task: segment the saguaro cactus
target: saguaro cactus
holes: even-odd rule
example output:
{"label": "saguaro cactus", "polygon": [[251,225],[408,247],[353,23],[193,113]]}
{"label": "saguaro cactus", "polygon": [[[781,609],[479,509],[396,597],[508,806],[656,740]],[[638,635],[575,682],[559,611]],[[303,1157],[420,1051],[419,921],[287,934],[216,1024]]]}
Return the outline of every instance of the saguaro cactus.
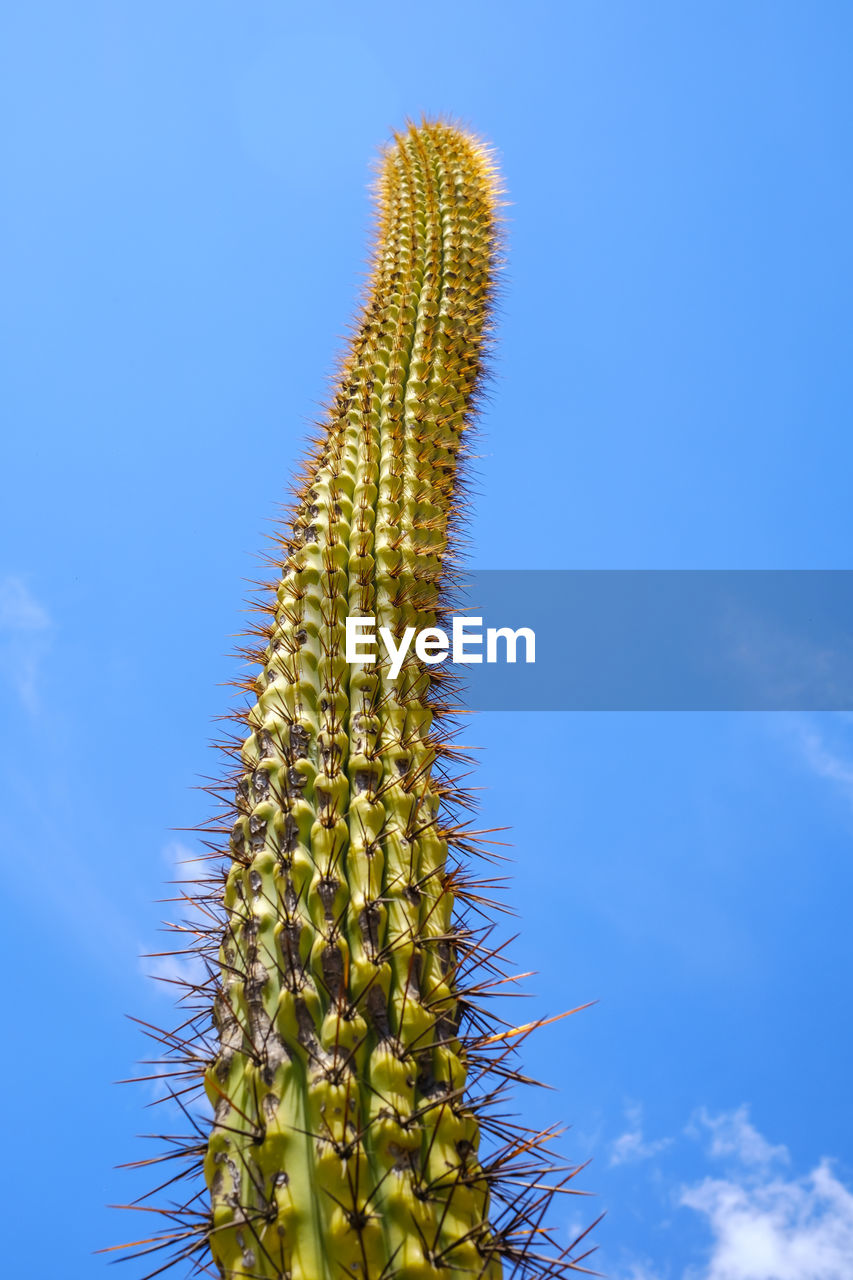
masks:
{"label": "saguaro cactus", "polygon": [[486,148],[445,123],[425,123],[396,137],[384,156],[377,188],[378,220],[370,288],[323,429],[276,550],[274,592],[248,656],[260,666],[234,743],[236,802],[223,876],[196,893],[212,926],[191,925],[209,962],[209,982],[189,987],[198,1012],[165,1041],[181,1077],[202,1073],[212,1124],[172,1150],[202,1170],[209,1200],[165,1210],[176,1225],[148,1245],[214,1261],[221,1277],[273,1280],[454,1280],[502,1277],[506,1261],[521,1274],[548,1274],[573,1265],[566,1251],[555,1256],[539,1223],[550,1197],[544,1136],[504,1125],[494,1111],[513,1070],[513,1043],[525,1030],[490,1021],[475,1002],[501,977],[499,955],[469,918],[486,900],[461,862],[477,850],[475,836],[450,813],[466,797],[447,773],[455,752],[440,720],[448,696],[434,669],[411,657],[393,680],[386,664],[350,665],[345,659],[344,618],[369,616],[396,633],[433,626],[445,615],[449,549],[458,508],[458,461],[480,387],[498,262],[498,181]]}

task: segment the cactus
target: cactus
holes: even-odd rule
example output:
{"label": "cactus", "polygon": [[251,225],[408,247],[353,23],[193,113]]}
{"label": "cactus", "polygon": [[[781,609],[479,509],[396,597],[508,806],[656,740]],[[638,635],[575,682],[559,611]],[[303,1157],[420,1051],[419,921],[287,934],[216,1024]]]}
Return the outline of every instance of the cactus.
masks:
{"label": "cactus", "polygon": [[496,1023],[476,1002],[504,980],[500,952],[472,917],[486,906],[483,887],[463,864],[488,850],[454,808],[468,799],[450,773],[458,754],[448,724],[453,685],[412,655],[392,680],[387,664],[345,662],[344,618],[367,615],[393,631],[434,626],[447,615],[453,541],[460,501],[459,464],[483,378],[498,265],[498,181],[488,150],[450,124],[425,122],[396,136],[384,155],[377,189],[378,221],[370,286],[322,431],[275,549],[273,590],[246,656],[261,668],[227,747],[237,768],[226,789],[228,846],[223,865],[192,896],[210,924],[184,923],[207,962],[208,980],[188,986],[191,1011],[179,1032],[161,1033],[182,1104],[200,1076],[214,1117],[171,1145],[163,1159],[186,1157],[191,1175],[202,1174],[207,1194],[163,1209],[171,1225],[139,1246],[143,1253],[168,1250],[230,1280],[340,1280],[452,1280],[557,1274],[578,1264],[550,1242],[540,1222],[553,1193],[545,1135],[514,1128],[495,1113],[514,1070],[514,1046],[529,1030]]}

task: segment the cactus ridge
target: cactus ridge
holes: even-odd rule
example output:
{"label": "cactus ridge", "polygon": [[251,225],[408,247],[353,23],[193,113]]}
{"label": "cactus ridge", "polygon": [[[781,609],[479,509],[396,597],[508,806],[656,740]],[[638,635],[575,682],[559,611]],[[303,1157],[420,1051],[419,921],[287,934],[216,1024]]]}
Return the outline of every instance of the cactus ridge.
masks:
{"label": "cactus ridge", "polygon": [[[562,1250],[542,1225],[556,1191],[572,1192],[576,1168],[558,1165],[547,1149],[555,1131],[531,1132],[503,1116],[508,1086],[526,1079],[515,1066],[517,1046],[531,1030],[501,1023],[483,1002],[515,981],[492,939],[497,878],[472,873],[470,859],[499,859],[489,834],[470,827],[471,797],[454,773],[469,761],[454,739],[459,698],[453,678],[410,657],[393,680],[385,663],[350,667],[343,654],[346,615],[370,616],[396,634],[441,624],[450,612],[464,490],[460,469],[484,378],[500,255],[499,183],[487,148],[451,123],[424,121],[395,136],[383,156],[377,187],[377,227],[369,289],[318,438],[270,556],[273,578],[241,655],[261,671],[239,686],[248,697],[221,744],[232,771],[211,789],[224,811],[204,826],[211,867],[177,897],[193,914],[173,925],[184,944],[173,954],[201,956],[207,978],[184,983],[182,1024],[173,1032],[146,1029],[165,1050],[153,1076],[172,1075],[168,1091],[187,1117],[189,1134],[165,1139],[166,1180],[152,1195],[172,1194],[175,1168],[193,1184],[188,1202],[142,1205],[166,1216],[164,1231],[136,1244],[135,1256],[153,1256],[152,1277],[179,1260],[229,1280],[460,1280],[464,1277],[556,1276],[584,1268],[575,1244]],[[213,1121],[191,1111],[203,1088]]]}

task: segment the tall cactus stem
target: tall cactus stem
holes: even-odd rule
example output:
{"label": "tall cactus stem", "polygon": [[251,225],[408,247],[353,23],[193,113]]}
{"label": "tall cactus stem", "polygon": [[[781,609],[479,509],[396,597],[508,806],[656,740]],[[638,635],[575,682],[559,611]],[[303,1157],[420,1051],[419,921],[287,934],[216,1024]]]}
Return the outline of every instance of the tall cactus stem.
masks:
{"label": "tall cactus stem", "polygon": [[370,617],[396,634],[437,626],[448,614],[455,532],[464,496],[459,468],[483,381],[499,263],[499,182],[487,147],[451,123],[424,122],[395,136],[383,155],[376,191],[377,225],[369,289],[318,440],[271,558],[274,578],[246,657],[260,668],[225,746],[237,768],[219,793],[232,816],[210,823],[212,872],[186,895],[195,905],[192,919],[176,926],[206,962],[206,979],[186,984],[189,1013],[177,1032],[158,1034],[177,1079],[170,1093],[186,1108],[200,1079],[212,1114],[171,1145],[164,1159],[186,1158],[198,1192],[185,1206],[166,1205],[168,1228],[139,1247],[157,1261],[186,1259],[227,1280],[498,1280],[505,1275],[556,1276],[581,1264],[551,1240],[541,1221],[553,1194],[577,1172],[550,1163],[546,1135],[515,1128],[499,1115],[518,1040],[528,1033],[497,1022],[478,1002],[507,980],[489,923],[477,925],[488,892],[463,864],[490,851],[459,815],[469,798],[453,777],[452,684],[412,655],[393,678],[385,661],[353,666],[345,658],[345,617]]}

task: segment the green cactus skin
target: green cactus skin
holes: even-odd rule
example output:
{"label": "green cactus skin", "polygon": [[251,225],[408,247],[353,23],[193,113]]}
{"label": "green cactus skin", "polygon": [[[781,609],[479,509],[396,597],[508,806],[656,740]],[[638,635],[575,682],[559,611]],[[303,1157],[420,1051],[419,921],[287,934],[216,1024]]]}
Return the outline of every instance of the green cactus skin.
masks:
{"label": "green cactus skin", "polygon": [[413,665],[392,682],[376,667],[348,667],[343,653],[346,614],[375,616],[380,626],[434,626],[457,454],[480,367],[493,274],[493,179],[482,151],[445,127],[411,130],[386,159],[381,188],[382,220],[372,294],[342,378],[324,442],[304,488],[286,553],[246,743],[225,902],[230,924],[221,950],[222,984],[215,1015],[221,1045],[205,1082],[216,1115],[204,1167],[213,1209],[212,1251],[225,1277],[292,1276],[294,1280],[397,1274],[420,1280],[501,1272],[488,1263],[487,1191],[476,1164],[478,1125],[468,1109],[447,1102],[465,1083],[465,1063],[454,1025],[456,1002],[449,978],[452,893],[445,884],[447,846],[439,828],[427,678]]}
{"label": "green cactus skin", "polygon": [[[544,1136],[500,1125],[493,1112],[512,1070],[510,1040],[473,1002],[495,972],[496,953],[458,917],[460,908],[483,901],[462,871],[455,850],[471,851],[472,833],[449,822],[447,804],[465,800],[444,771],[454,753],[437,722],[443,705],[437,669],[410,657],[394,680],[386,662],[356,667],[345,662],[344,619],[371,616],[398,635],[441,622],[459,493],[457,466],[482,380],[498,263],[498,183],[487,149],[455,126],[425,122],[396,137],[382,159],[371,286],[324,427],[274,557],[274,594],[248,656],[261,667],[235,743],[237,799],[223,885],[214,885],[208,907],[222,918],[198,946],[216,959],[202,993],[200,1018],[208,1017],[212,994],[214,1034],[191,1043],[185,1029],[165,1039],[187,1075],[200,1071],[214,1116],[208,1137],[188,1139],[183,1150],[203,1173],[210,1209],[166,1210],[178,1226],[150,1247],[170,1244],[228,1280],[465,1280],[562,1273],[578,1263],[544,1250],[540,1218],[554,1190],[545,1184]],[[480,1160],[482,1127],[492,1140],[491,1158]],[[484,955],[487,973],[469,977]]]}

